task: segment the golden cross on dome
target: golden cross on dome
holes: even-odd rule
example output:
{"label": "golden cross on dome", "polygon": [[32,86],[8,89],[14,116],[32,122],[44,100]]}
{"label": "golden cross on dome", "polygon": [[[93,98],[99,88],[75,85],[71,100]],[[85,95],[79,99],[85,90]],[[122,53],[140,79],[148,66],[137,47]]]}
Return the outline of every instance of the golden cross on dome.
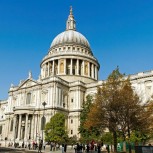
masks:
{"label": "golden cross on dome", "polygon": [[70,7],[70,15],[74,14],[73,13],[73,10],[71,5]]}

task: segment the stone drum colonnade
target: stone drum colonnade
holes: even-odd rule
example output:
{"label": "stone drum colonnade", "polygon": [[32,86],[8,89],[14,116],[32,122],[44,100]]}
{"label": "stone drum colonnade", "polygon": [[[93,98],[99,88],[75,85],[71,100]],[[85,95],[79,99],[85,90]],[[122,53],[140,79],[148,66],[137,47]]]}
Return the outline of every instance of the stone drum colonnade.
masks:
{"label": "stone drum colonnade", "polygon": [[59,75],[76,75],[83,76],[91,78],[95,80],[98,80],[98,66],[92,62],[86,60],[80,59],[67,58],[63,59],[57,59],[43,63],[42,68],[41,74],[42,78],[45,78],[50,76]]}

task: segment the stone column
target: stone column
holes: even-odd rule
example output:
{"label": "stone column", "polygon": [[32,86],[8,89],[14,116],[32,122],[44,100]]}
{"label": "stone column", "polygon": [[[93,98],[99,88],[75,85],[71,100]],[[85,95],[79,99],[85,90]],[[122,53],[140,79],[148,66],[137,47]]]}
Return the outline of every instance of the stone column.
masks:
{"label": "stone column", "polygon": [[55,103],[55,107],[59,106],[58,105],[59,100],[58,102],[59,99],[58,92],[59,91],[57,86],[55,87],[56,91],[56,96]]}
{"label": "stone column", "polygon": [[25,129],[24,141],[25,140],[27,140],[28,130],[28,115],[30,114],[26,114]]}
{"label": "stone column", "polygon": [[82,75],[84,76],[85,75],[84,70],[85,72],[85,66],[84,61],[82,61],[83,71]]}
{"label": "stone column", "polygon": [[35,140],[34,139],[34,124],[35,126],[34,119],[34,114],[32,115],[31,128],[31,133],[30,131],[31,135],[31,139]]}
{"label": "stone column", "polygon": [[41,117],[42,117],[39,113],[38,118],[38,134],[40,138],[41,136],[41,132],[42,134],[41,127]]}
{"label": "stone column", "polygon": [[39,115],[34,115],[34,122],[35,120],[34,129],[34,139],[36,142],[37,138],[37,132],[38,134],[37,127],[38,122],[37,124],[38,120],[37,116]]}
{"label": "stone column", "polygon": [[77,59],[77,67],[76,72],[77,70],[76,74],[79,75],[79,59]]}
{"label": "stone column", "polygon": [[95,65],[95,78],[97,81],[97,67]]}
{"label": "stone column", "polygon": [[70,75],[72,75],[73,67],[73,59],[71,59],[70,71]]}
{"label": "stone column", "polygon": [[50,76],[50,72],[49,67],[50,69],[50,63],[48,61],[48,76]]}
{"label": "stone column", "polygon": [[18,140],[20,140],[21,128],[21,126],[22,114],[19,114],[19,119],[18,132]]}
{"label": "stone column", "polygon": [[66,64],[66,59],[64,59],[64,73],[66,76],[66,66],[67,62]]}
{"label": "stone column", "polygon": [[45,78],[47,76],[46,71],[47,66],[45,62],[45,67],[44,65],[45,71]]}
{"label": "stone column", "polygon": [[88,77],[90,77],[90,62],[88,62]]}
{"label": "stone column", "polygon": [[52,70],[52,75],[54,75],[55,69],[55,61],[53,59]]}
{"label": "stone column", "polygon": [[16,135],[16,115],[14,115],[13,124],[13,131],[14,141],[15,143]]}
{"label": "stone column", "polygon": [[94,78],[94,65],[92,63],[92,78]]}
{"label": "stone column", "polygon": [[60,60],[58,58],[57,70],[57,74],[60,74]]}

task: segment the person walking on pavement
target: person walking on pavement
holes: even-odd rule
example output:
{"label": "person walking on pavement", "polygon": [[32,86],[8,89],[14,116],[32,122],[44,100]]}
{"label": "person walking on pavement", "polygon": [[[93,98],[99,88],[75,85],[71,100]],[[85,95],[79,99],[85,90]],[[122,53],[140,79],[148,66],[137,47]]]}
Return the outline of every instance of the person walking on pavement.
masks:
{"label": "person walking on pavement", "polygon": [[42,148],[42,140],[39,144],[38,149],[38,153],[43,153],[41,152]]}
{"label": "person walking on pavement", "polygon": [[46,142],[44,142],[43,144],[43,148],[45,151]]}
{"label": "person walking on pavement", "polygon": [[101,146],[99,142],[97,147],[98,153],[101,153]]}
{"label": "person walking on pavement", "polygon": [[67,144],[64,144],[64,153],[66,153],[67,149]]}
{"label": "person walking on pavement", "polygon": [[64,146],[66,145],[62,144],[62,153],[64,153]]}
{"label": "person walking on pavement", "polygon": [[88,147],[86,149],[88,150],[85,152],[89,153],[90,148],[89,145],[88,143],[86,147]]}

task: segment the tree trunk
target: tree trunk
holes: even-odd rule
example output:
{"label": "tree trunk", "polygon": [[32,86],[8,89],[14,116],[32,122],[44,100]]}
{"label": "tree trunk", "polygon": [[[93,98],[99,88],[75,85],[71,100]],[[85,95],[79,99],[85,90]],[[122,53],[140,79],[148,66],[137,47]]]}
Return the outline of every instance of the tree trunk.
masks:
{"label": "tree trunk", "polygon": [[113,132],[114,144],[114,153],[117,153],[117,135],[116,131]]}

